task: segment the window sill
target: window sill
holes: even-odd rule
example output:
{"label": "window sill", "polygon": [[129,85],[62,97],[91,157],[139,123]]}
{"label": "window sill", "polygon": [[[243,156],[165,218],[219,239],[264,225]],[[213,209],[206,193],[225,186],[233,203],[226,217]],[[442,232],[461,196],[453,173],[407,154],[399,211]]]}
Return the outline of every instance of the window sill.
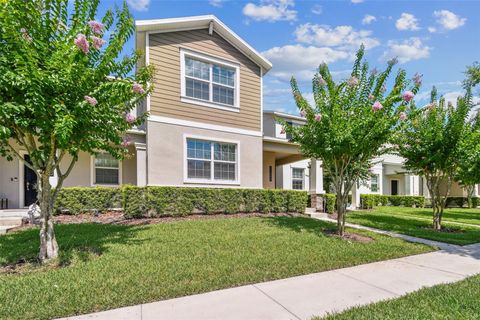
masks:
{"label": "window sill", "polygon": [[93,184],[90,186],[95,187],[108,187],[115,188],[120,187],[121,184]]}
{"label": "window sill", "polygon": [[240,181],[220,180],[212,180],[192,179],[185,179],[184,182],[186,184],[200,184],[219,185],[240,185]]}
{"label": "window sill", "polygon": [[235,106],[231,106],[204,101],[189,97],[183,96],[181,96],[181,102],[198,105],[208,107],[224,110],[232,112],[240,112],[240,111],[239,107]]}

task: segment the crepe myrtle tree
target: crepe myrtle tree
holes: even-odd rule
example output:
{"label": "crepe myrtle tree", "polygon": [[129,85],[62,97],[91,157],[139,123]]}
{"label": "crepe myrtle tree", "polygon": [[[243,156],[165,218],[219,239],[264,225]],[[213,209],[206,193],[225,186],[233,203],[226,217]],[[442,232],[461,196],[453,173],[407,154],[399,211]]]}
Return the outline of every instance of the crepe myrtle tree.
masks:
{"label": "crepe myrtle tree", "polygon": [[[126,5],[106,12],[102,19],[96,20],[99,0],[75,0],[70,5],[68,0],[12,0],[0,2],[0,155],[10,160],[17,158],[34,171],[37,177],[38,204],[41,210],[40,246],[39,260],[44,261],[59,256],[52,218],[55,200],[65,180],[72,170],[81,151],[95,154],[100,151],[109,153],[119,160],[126,155],[129,142],[125,132],[144,121],[144,116],[137,118],[130,112],[151,90],[148,85],[153,73],[151,68],[141,68],[132,76],[133,71],[140,56],[140,52],[118,59],[124,45],[134,31],[133,20]],[[59,183],[53,188],[48,178],[56,172]],[[19,148],[29,153],[30,162],[25,161],[19,153]]]}
{"label": "crepe myrtle tree", "polygon": [[473,201],[472,201],[475,191],[476,185],[480,183],[480,113],[477,113],[467,124],[464,135],[460,142],[457,163],[457,170],[455,174],[455,179],[460,185],[466,189],[467,193],[467,199],[468,207],[472,208]]}
{"label": "crepe myrtle tree", "polygon": [[391,91],[387,92],[387,81],[397,60],[390,60],[385,70],[379,73],[376,69],[369,71],[368,63],[363,59],[365,47],[361,46],[357,53],[350,78],[336,83],[332,78],[327,64],[322,63],[313,79],[313,91],[314,105],[310,105],[300,92],[295,77],[291,81],[293,95],[301,116],[306,118],[305,125],[296,127],[283,123],[286,132],[291,133],[292,141],[299,144],[301,151],[305,156],[322,160],[324,169],[330,174],[336,195],[337,231],[339,235],[344,236],[346,208],[348,196],[356,182],[365,180],[371,176],[370,170],[375,158],[386,151],[386,146],[394,130],[405,115],[403,111],[412,100],[420,85],[420,75],[414,82],[407,80],[405,71],[400,69],[397,74]]}
{"label": "crepe myrtle tree", "polygon": [[472,103],[472,97],[469,89],[464,97],[458,97],[456,107],[447,103],[443,97],[439,99],[435,86],[431,92],[431,102],[423,108],[417,108],[413,104],[407,111],[407,118],[400,127],[397,138],[397,151],[405,160],[404,165],[407,170],[424,177],[432,201],[433,221],[433,227],[436,231],[441,229],[442,218],[447,198],[450,193],[452,183],[458,171],[462,150],[461,146],[468,127],[468,116]]}

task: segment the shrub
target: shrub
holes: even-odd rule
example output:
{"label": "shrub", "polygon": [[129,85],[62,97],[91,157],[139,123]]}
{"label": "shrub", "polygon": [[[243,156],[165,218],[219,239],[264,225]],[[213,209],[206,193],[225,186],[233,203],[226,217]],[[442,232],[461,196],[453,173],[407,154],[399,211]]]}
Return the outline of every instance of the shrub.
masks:
{"label": "shrub", "polygon": [[480,204],[479,198],[477,197],[472,197],[472,206],[473,208],[477,208]]}
{"label": "shrub", "polygon": [[[448,197],[446,201],[446,208],[451,207],[460,207],[460,208],[468,206],[468,198],[466,197]],[[472,207],[477,208],[480,204],[480,202],[478,197],[472,197]]]}
{"label": "shrub", "polygon": [[324,210],[328,213],[334,213],[336,210],[336,194],[323,194],[322,197],[324,201]]}
{"label": "shrub", "polygon": [[60,190],[55,205],[55,213],[63,212],[73,214],[77,214],[88,211],[97,210],[101,212],[116,208],[121,208],[121,192],[119,188],[101,187],[68,187]]}
{"label": "shrub", "polygon": [[219,213],[260,212],[266,213],[275,212],[304,212],[307,205],[307,193],[302,191],[284,190],[245,189],[223,188],[193,188],[171,187],[130,187],[123,187],[123,205],[125,215],[130,218],[160,216],[179,216],[200,213],[206,214]]}
{"label": "shrub", "polygon": [[421,196],[410,196],[388,195],[366,194],[360,194],[361,206],[362,209],[371,209],[376,206],[383,205],[399,206],[412,207],[425,207],[425,197]]}

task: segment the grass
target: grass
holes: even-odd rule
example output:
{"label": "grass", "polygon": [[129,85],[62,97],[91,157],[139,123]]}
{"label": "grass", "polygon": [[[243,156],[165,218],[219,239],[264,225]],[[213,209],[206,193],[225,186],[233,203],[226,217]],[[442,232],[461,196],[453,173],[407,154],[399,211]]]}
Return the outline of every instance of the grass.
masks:
{"label": "grass", "polygon": [[[431,251],[431,247],[405,242],[401,240],[367,232],[350,231],[371,237],[375,240],[367,243],[353,242],[326,235],[326,231],[333,230],[335,225],[304,217],[274,217],[270,218],[219,219],[186,221],[143,226],[85,224],[77,225],[58,225],[56,231],[62,254],[61,261],[70,266],[62,268],[50,268],[16,274],[0,274],[0,319],[45,319],[92,312],[198,293],[229,287],[305,274]],[[38,244],[38,230],[28,230],[0,237],[0,265],[5,265],[23,259],[30,259],[36,255]],[[100,254],[97,258],[92,252]]]}
{"label": "grass", "polygon": [[422,238],[443,242],[459,245],[465,245],[480,242],[480,227],[462,225],[450,223],[449,222],[456,222],[477,224],[480,226],[480,210],[476,209],[446,209],[444,219],[442,225],[454,232],[440,232],[432,229],[431,214],[431,209],[427,208],[384,207],[378,207],[371,211],[359,211],[348,213],[347,218],[348,222],[399,233]]}
{"label": "grass", "polygon": [[[454,208],[450,208],[445,210],[443,217],[443,222],[452,222],[469,224],[478,225],[480,228],[480,209]],[[378,212],[397,215],[408,216],[416,217],[416,218],[432,220],[432,208],[416,208],[394,207],[378,207]]]}
{"label": "grass", "polygon": [[480,311],[479,295],[480,289],[480,276],[477,275],[456,283],[445,285],[439,285],[429,288],[425,288],[397,299],[385,301],[361,307],[356,307],[341,313],[332,315],[322,318],[313,318],[316,320],[358,320],[362,319],[367,320],[381,320],[426,319],[445,320],[450,319],[475,320],[479,319]]}

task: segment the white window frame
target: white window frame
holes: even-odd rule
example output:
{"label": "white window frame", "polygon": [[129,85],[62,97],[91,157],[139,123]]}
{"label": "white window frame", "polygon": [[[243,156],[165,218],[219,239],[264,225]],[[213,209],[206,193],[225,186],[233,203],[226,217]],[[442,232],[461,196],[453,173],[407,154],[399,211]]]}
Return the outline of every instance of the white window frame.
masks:
{"label": "white window frame", "polygon": [[[181,102],[188,103],[235,112],[240,112],[240,65],[235,63],[201,53],[192,51],[187,49],[181,48],[180,51],[181,95]],[[210,101],[195,98],[186,96],[186,76],[185,57],[190,57],[197,60],[200,60],[206,63],[210,64],[210,80],[200,80],[209,83],[209,93]],[[213,101],[213,71],[212,64],[218,65],[224,67],[235,69],[234,103],[233,106],[216,102]],[[227,85],[218,84],[227,87]]]}
{"label": "white window frame", "polygon": [[[240,141],[235,140],[223,139],[202,136],[194,135],[186,135],[185,133],[184,137],[184,151],[183,155],[184,165],[184,183],[191,184],[200,184],[223,185],[240,185]],[[209,142],[213,142],[225,143],[236,144],[236,168],[235,166],[236,180],[218,180],[214,179],[214,162],[222,162],[217,160],[213,160],[214,156],[213,149],[213,143],[211,147],[212,148],[211,157],[211,179],[202,179],[188,178],[188,149],[187,140],[190,139],[203,140]]]}
{"label": "white window frame", "polygon": [[[371,173],[370,182],[370,191],[372,192],[376,192],[376,193],[380,192],[380,174],[374,173],[372,175]],[[376,185],[377,187],[377,190],[374,191],[372,188],[372,179],[375,175],[377,179]]]}
{"label": "white window frame", "polygon": [[[292,168],[291,176],[292,190],[305,190],[305,168],[293,167]],[[296,169],[302,170],[302,178],[294,178],[294,177],[293,173],[295,169]],[[293,185],[294,185],[293,181],[302,181],[302,188],[300,189],[294,189]]]}
{"label": "white window frame", "polygon": [[115,187],[122,185],[123,173],[123,169],[122,171],[123,166],[123,162],[120,160],[118,160],[119,166],[118,170],[119,176],[119,183],[117,184],[100,184],[96,183],[96,170],[95,161],[96,157],[95,155],[91,155],[91,166],[90,164],[91,170],[91,186]]}

